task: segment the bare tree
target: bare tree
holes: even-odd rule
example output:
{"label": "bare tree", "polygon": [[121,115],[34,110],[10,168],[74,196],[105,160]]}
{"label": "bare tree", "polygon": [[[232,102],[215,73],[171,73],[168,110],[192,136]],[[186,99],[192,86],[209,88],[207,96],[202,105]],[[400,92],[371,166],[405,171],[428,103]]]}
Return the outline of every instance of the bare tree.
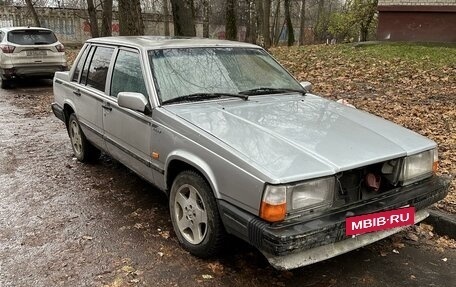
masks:
{"label": "bare tree", "polygon": [[[260,33],[263,37],[263,14],[264,16],[263,9],[263,5],[262,0],[255,0],[255,6],[256,24],[257,30],[261,30],[261,33]],[[264,40],[263,43],[264,45]]]}
{"label": "bare tree", "polygon": [[140,0],[119,0],[119,29],[120,27],[119,35],[144,35],[144,25],[142,17]]}
{"label": "bare tree", "polygon": [[235,0],[227,0],[225,26],[226,39],[232,40],[236,40],[237,38],[237,28],[236,21]]}
{"label": "bare tree", "polygon": [[35,27],[41,27],[41,24],[38,16],[34,6],[33,5],[31,1],[32,0],[26,0],[26,2],[27,6],[33,17]]}
{"label": "bare tree", "polygon": [[263,0],[263,21],[262,32],[264,40],[264,45],[267,49],[271,46],[270,27],[271,6],[271,0]]}
{"label": "bare tree", "polygon": [[271,40],[273,45],[277,45],[279,41],[280,37],[281,29],[281,25],[280,16],[281,0],[277,0],[276,3],[276,7],[273,19],[272,29],[272,33]]}
{"label": "bare tree", "polygon": [[91,32],[91,36],[94,38],[99,37],[99,33],[97,16],[97,12],[93,0],[87,0],[87,8],[89,16],[90,28]]}
{"label": "bare tree", "polygon": [[195,13],[193,0],[171,0],[172,10],[173,14],[174,32],[175,36],[196,36],[195,21]]}
{"label": "bare tree", "polygon": [[112,16],[113,0],[103,0],[102,3],[102,23],[101,36],[111,36],[112,34]]}
{"label": "bare tree", "polygon": [[164,30],[165,36],[169,36],[170,34],[170,28],[168,20],[169,13],[168,0],[162,0],[164,19]]}
{"label": "bare tree", "polygon": [[210,0],[203,0],[203,37],[208,38],[209,38],[210,17]]}
{"label": "bare tree", "polygon": [[304,45],[305,37],[305,16],[306,16],[305,12],[306,0],[301,0],[300,20],[300,30],[299,41],[299,45]]}
{"label": "bare tree", "polygon": [[288,46],[290,46],[294,45],[295,40],[294,36],[294,32],[291,18],[290,7],[291,2],[290,0],[286,0],[284,1],[285,17],[287,29],[287,34],[288,38],[287,42]]}

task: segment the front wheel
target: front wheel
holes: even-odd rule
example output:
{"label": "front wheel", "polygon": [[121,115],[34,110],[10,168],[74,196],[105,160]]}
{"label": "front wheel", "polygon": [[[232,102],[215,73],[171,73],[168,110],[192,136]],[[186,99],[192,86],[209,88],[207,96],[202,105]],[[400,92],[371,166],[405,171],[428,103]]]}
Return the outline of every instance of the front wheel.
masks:
{"label": "front wheel", "polygon": [[220,251],[225,235],[225,231],[223,227],[213,193],[207,182],[197,173],[193,171],[183,171],[175,179],[172,186],[169,199],[170,213],[174,230],[181,245],[192,254],[204,258],[211,257]]}
{"label": "front wheel", "polygon": [[68,123],[68,132],[74,154],[77,159],[82,162],[86,162],[93,161],[99,158],[101,152],[91,144],[86,138],[82,131],[78,120],[74,113],[70,115]]}

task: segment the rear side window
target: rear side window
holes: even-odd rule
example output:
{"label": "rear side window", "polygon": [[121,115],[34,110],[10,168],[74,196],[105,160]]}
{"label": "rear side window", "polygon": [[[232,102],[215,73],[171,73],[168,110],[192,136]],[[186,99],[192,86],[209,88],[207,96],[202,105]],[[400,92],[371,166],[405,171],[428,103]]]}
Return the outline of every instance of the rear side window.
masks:
{"label": "rear side window", "polygon": [[112,77],[111,92],[111,97],[117,97],[119,92],[136,92],[141,93],[147,97],[147,91],[143,76],[139,55],[138,53],[128,51],[120,50],[115,64]]}
{"label": "rear side window", "polygon": [[16,30],[8,32],[8,41],[20,45],[42,45],[51,44],[57,42],[57,39],[55,35],[52,31],[44,30]]}
{"label": "rear side window", "polygon": [[79,80],[79,76],[80,74],[86,59],[89,49],[90,48],[86,48],[83,53],[78,62],[75,68],[75,70],[73,74],[72,81],[78,82],[77,81]]}
{"label": "rear side window", "polygon": [[106,80],[111,59],[114,49],[105,47],[97,47],[93,55],[88,71],[86,85],[94,88],[104,92],[105,90]]}

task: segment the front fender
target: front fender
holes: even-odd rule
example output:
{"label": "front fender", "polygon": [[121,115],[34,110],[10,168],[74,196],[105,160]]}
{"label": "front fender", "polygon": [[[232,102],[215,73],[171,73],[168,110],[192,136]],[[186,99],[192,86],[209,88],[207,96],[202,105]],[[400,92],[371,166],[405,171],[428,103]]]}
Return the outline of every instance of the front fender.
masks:
{"label": "front fender", "polygon": [[[205,177],[208,182],[214,193],[215,198],[220,199],[221,197],[220,191],[217,182],[215,175],[211,167],[205,160],[198,156],[190,152],[183,150],[176,150],[171,153],[168,156],[165,163],[165,179],[168,178],[169,166],[172,161],[175,160],[181,161],[193,167],[197,170]],[[165,181],[165,187],[167,191],[170,187],[168,185],[167,181]]]}

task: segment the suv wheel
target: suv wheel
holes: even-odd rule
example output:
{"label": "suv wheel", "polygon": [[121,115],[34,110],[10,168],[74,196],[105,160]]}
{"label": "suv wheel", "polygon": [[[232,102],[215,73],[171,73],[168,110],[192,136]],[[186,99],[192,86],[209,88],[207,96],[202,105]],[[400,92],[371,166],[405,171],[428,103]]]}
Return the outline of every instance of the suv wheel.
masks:
{"label": "suv wheel", "polygon": [[171,220],[176,234],[179,241],[184,248],[192,254],[204,258],[211,257],[220,251],[225,236],[225,232],[219,214],[217,205],[212,191],[207,182],[197,173],[193,171],[182,171],[175,179],[171,189],[169,201]]}
{"label": "suv wheel", "polygon": [[99,158],[101,152],[96,148],[87,140],[80,127],[80,125],[74,113],[70,115],[68,123],[68,132],[70,139],[73,151],[77,159],[82,162],[86,162],[93,161]]}
{"label": "suv wheel", "polygon": [[0,87],[3,89],[7,89],[11,88],[11,81],[10,79],[6,79],[0,76]]}

